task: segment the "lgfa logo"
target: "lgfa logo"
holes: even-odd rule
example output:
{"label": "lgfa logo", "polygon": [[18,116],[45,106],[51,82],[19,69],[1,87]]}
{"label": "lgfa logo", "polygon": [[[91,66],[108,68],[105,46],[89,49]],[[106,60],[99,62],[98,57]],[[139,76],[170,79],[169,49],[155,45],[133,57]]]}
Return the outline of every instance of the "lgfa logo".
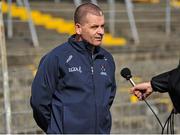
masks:
{"label": "lgfa logo", "polygon": [[82,73],[81,66],[77,67],[74,67],[68,68],[69,72],[77,72]]}

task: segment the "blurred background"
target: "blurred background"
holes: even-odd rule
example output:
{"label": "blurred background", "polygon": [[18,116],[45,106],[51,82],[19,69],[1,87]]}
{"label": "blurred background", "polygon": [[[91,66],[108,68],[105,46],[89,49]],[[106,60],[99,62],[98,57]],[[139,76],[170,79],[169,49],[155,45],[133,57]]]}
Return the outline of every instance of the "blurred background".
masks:
{"label": "blurred background", "polygon": [[[33,119],[32,112],[29,101],[31,93],[31,84],[37,69],[41,57],[53,48],[65,42],[70,35],[74,33],[73,22],[73,13],[75,9],[80,3],[87,2],[92,2],[99,5],[103,9],[106,19],[105,34],[102,46],[112,53],[116,63],[116,70],[117,92],[114,103],[111,109],[113,121],[111,133],[136,134],[156,134],[161,133],[161,128],[154,116],[144,102],[137,102],[137,98],[129,94],[130,84],[120,76],[120,70],[125,67],[130,67],[135,83],[139,83],[145,81],[149,81],[153,76],[172,69],[178,65],[180,56],[180,0],[88,0],[5,0],[1,0],[0,13],[0,44],[1,48],[0,73],[0,133],[20,133],[25,134],[44,133],[38,127]],[[173,107],[168,94],[154,93],[147,99],[162,122],[164,124]],[[175,115],[175,133],[180,133],[180,115]]]}

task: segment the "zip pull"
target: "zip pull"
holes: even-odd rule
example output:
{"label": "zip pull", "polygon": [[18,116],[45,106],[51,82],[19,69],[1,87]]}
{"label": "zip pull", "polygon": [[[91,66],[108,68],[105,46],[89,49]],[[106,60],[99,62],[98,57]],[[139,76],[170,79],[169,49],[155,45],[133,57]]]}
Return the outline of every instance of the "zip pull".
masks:
{"label": "zip pull", "polygon": [[91,72],[93,75],[94,71],[93,66],[91,66]]}
{"label": "zip pull", "polygon": [[91,55],[92,61],[94,60],[94,56],[93,51]]}

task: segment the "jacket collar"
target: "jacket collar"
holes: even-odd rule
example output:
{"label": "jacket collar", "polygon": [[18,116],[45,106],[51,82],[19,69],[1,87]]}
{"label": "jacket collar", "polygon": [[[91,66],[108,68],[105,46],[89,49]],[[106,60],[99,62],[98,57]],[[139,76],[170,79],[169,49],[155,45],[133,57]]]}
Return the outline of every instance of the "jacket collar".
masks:
{"label": "jacket collar", "polygon": [[[72,46],[74,48],[78,51],[83,52],[87,52],[92,53],[92,50],[94,46],[85,41],[78,41],[80,42],[75,41],[75,34],[71,36],[68,40],[68,41]],[[101,50],[101,47],[100,46],[96,46],[94,50],[94,54],[101,55],[103,55],[104,57],[104,55]]]}

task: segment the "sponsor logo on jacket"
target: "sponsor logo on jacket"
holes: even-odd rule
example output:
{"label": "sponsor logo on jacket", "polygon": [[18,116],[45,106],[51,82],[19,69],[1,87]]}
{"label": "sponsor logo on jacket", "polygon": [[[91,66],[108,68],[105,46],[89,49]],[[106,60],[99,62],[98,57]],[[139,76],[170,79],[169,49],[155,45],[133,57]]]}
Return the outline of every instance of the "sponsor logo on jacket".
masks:
{"label": "sponsor logo on jacket", "polygon": [[77,67],[72,67],[68,68],[68,71],[71,72],[77,72],[82,73],[81,66]]}

